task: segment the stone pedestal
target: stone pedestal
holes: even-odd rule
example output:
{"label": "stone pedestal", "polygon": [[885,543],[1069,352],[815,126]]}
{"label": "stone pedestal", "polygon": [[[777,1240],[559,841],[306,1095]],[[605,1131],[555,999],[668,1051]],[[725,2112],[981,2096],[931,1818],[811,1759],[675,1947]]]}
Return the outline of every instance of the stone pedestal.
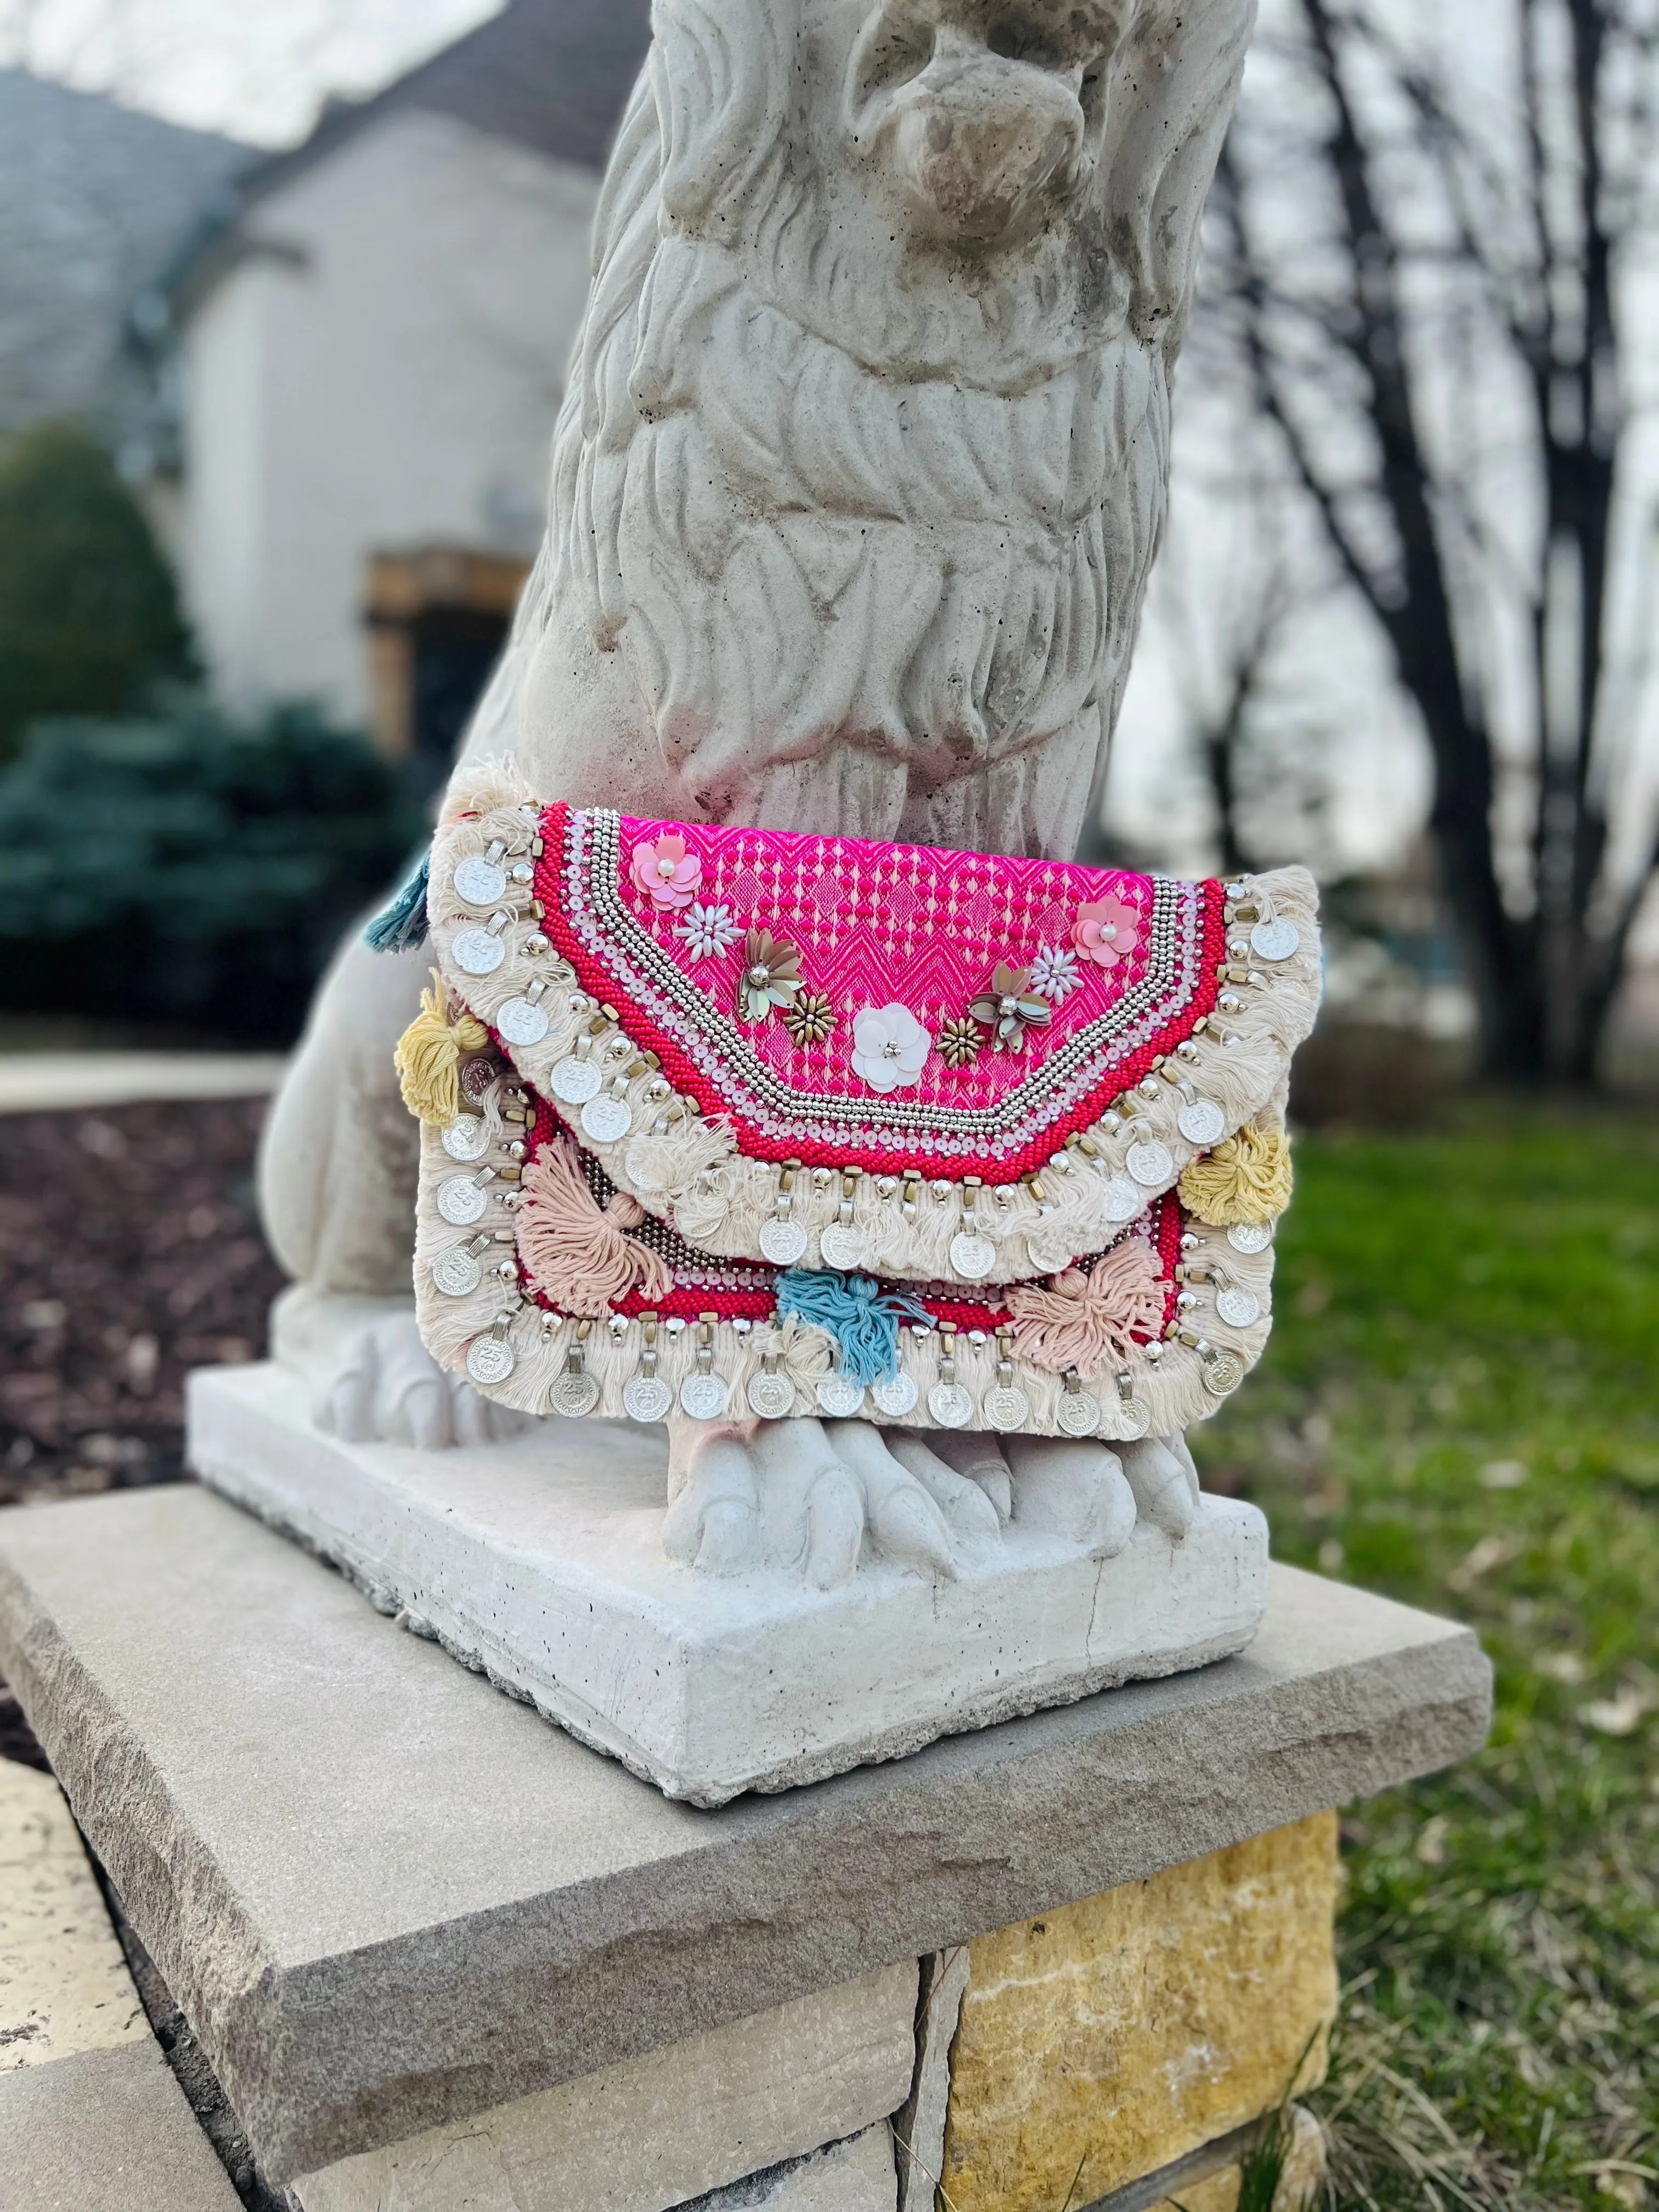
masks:
{"label": "stone pedestal", "polygon": [[273,1364],[199,1371],[191,1378],[188,1456],[204,1480],[340,1566],[381,1607],[673,1796],[714,1807],[748,1790],[775,1790],[910,1753],[936,1738],[1071,1700],[1124,1680],[1164,1675],[1239,1651],[1255,1632],[1267,1602],[1267,1524],[1252,1506],[1210,1498],[1180,1543],[1144,1522],[1118,1557],[1102,1561],[1070,1540],[1015,1524],[966,1562],[955,1582],[935,1583],[888,1563],[868,1564],[843,1588],[824,1592],[776,1571],[720,1579],[671,1565],[659,1547],[667,1470],[663,1431],[618,1423],[546,1420],[515,1441],[434,1453],[337,1442],[313,1426],[300,1381]]}
{"label": "stone pedestal", "polygon": [[[1329,2003],[1329,1824],[1310,1815],[1463,1755],[1484,1736],[1490,1672],[1468,1631],[1289,1570],[1273,1570],[1263,1626],[1245,1656],[943,1741],[896,1763],[710,1811],[672,1802],[377,1616],[342,1578],[223,1501],[191,1486],[42,1509],[0,1519],[0,1659],[132,1922],[193,2027],[266,2172],[312,2212],[659,2212],[689,2199],[790,2212],[895,2212],[895,2118],[916,2153],[1017,2203],[1058,2203],[1091,2131],[1115,2148],[1090,2183],[1110,2212],[1143,2212],[1183,2175],[1224,2191],[1239,2116],[1277,2097],[1279,2042]],[[1000,2050],[1029,2036],[1018,2083]],[[961,2031],[935,2032],[955,1999]]]}

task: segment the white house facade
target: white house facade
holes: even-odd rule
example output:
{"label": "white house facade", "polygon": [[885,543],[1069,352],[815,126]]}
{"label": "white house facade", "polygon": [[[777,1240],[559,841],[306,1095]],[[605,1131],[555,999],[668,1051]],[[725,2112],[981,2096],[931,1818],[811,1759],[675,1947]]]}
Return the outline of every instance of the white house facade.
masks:
{"label": "white house facade", "polygon": [[[436,547],[455,554],[527,557],[541,531],[550,436],[587,283],[588,243],[604,150],[645,38],[643,9],[611,18],[598,82],[583,85],[578,129],[550,98],[497,118],[503,73],[559,67],[560,44],[580,45],[582,27],[568,9],[519,0],[505,15],[362,111],[328,117],[310,144],[253,173],[238,215],[189,256],[172,286],[173,365],[179,428],[177,545],[185,596],[216,692],[237,709],[305,696],[356,722],[374,717],[371,646],[363,621],[372,562],[382,556]],[[493,40],[494,70],[444,65]]]}

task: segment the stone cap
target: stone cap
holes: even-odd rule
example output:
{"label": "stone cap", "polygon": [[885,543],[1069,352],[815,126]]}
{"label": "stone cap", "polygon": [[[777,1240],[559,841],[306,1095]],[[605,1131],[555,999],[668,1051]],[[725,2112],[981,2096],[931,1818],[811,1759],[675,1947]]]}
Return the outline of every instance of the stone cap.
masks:
{"label": "stone cap", "polygon": [[935,1744],[900,1762],[710,1811],[670,1801],[378,1615],[342,1577],[216,1497],[184,1486],[41,1508],[0,1522],[0,1661],[131,1919],[194,2027],[268,2172],[276,2181],[892,1963],[954,1943],[1455,1761],[1485,1741],[1491,1668],[1469,1630],[1291,1569],[1277,1568],[1265,1627],[1244,1656]]}

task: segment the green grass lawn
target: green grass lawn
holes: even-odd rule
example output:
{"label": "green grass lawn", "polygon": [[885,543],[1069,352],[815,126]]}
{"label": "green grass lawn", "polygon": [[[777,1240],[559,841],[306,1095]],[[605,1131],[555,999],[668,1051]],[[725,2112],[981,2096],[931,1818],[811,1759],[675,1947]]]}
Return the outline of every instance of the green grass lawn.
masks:
{"label": "green grass lawn", "polygon": [[1297,1198],[1280,1237],[1274,1337],[1265,1365],[1223,1417],[1194,1436],[1206,1481],[1252,1497],[1269,1512],[1279,1555],[1474,1624],[1497,1667],[1497,1717],[1488,1750],[1459,1771],[1349,1809],[1342,1926],[1343,2013],[1329,2084],[1311,2100],[1333,2132],[1336,2203],[1344,2208],[1659,2206],[1659,1118],[1599,1110],[1577,1115],[1486,1104],[1433,1133],[1307,1137],[1297,1145]]}

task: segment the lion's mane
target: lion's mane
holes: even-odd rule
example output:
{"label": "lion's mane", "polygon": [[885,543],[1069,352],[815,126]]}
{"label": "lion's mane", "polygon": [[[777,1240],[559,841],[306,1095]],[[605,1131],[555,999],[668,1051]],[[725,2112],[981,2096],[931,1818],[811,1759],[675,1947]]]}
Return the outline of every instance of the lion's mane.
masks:
{"label": "lion's mane", "polygon": [[[1243,39],[1216,37],[1202,83],[1186,85],[1187,129],[1164,131],[1156,163],[1098,163],[1085,215],[975,273],[902,243],[850,165],[825,153],[826,120],[794,87],[775,0],[659,0],[653,56],[624,118],[597,216],[591,297],[555,442],[549,542],[533,601],[579,612],[596,650],[624,654],[667,759],[701,810],[720,818],[1049,853],[1072,850],[1097,787],[1165,508],[1171,368],[1190,274],[1194,221],[1182,164],[1213,162],[1204,125]],[[1168,0],[1147,0],[1140,13],[1164,29]],[[1248,0],[1217,8],[1237,30]]]}

